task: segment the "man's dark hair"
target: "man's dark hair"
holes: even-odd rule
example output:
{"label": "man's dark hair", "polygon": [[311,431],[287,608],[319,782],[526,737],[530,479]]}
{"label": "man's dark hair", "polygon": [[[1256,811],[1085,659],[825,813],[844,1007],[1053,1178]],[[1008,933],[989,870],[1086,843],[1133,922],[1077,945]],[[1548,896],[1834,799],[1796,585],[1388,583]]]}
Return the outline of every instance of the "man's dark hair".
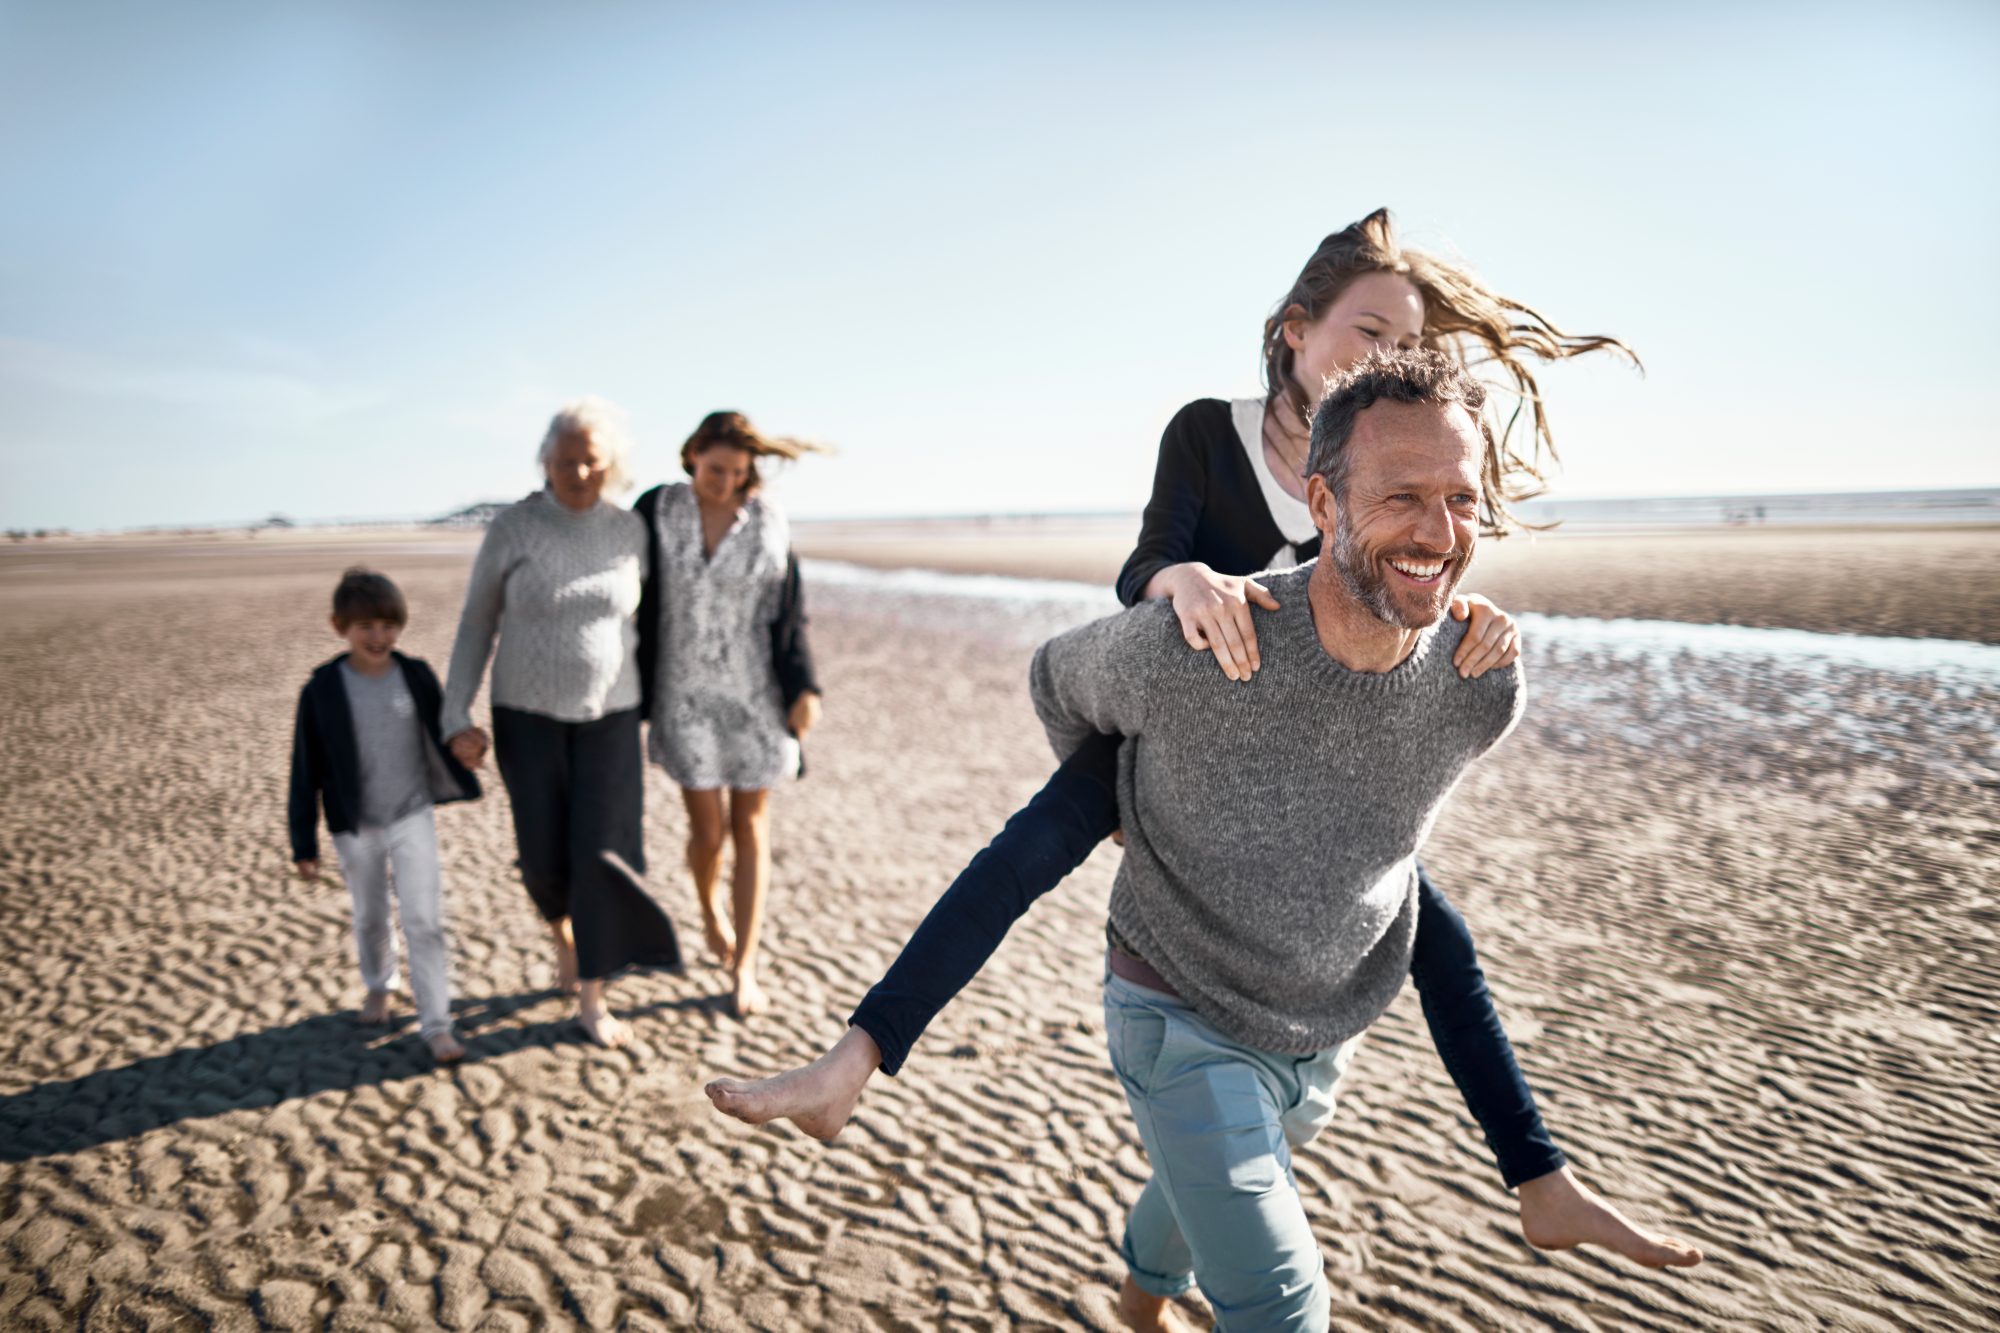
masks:
{"label": "man's dark hair", "polygon": [[1376,351],[1330,381],[1312,420],[1307,471],[1321,476],[1339,499],[1345,499],[1351,467],[1349,447],[1358,415],[1379,401],[1464,407],[1478,427],[1483,442],[1481,522],[1491,535],[1503,531],[1510,521],[1501,487],[1502,465],[1492,430],[1482,411],[1488,391],[1456,358],[1433,349]]}
{"label": "man's dark hair", "polygon": [[407,624],[408,612],[404,596],[394,583],[383,574],[361,567],[354,567],[345,571],[333,595],[332,610],[336,624],[343,632],[349,625],[362,620],[383,620],[400,626]]}

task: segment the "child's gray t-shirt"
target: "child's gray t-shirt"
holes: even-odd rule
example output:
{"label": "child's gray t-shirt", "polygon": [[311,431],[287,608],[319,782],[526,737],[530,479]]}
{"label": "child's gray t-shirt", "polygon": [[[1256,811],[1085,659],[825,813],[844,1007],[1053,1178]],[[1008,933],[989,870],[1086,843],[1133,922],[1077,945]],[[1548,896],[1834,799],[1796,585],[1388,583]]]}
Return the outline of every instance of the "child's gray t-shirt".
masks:
{"label": "child's gray t-shirt", "polygon": [[365,676],[343,660],[341,674],[350,708],[361,777],[359,826],[386,827],[427,807],[432,802],[423,747],[424,741],[415,703],[400,668],[394,666],[380,677]]}

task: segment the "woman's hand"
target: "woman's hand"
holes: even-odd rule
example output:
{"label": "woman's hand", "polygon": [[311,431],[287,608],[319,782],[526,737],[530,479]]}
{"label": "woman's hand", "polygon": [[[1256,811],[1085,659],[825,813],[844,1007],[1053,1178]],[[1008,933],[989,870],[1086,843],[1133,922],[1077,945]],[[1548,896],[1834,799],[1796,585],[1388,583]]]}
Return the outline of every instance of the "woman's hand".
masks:
{"label": "woman's hand", "polygon": [[821,701],[818,692],[807,691],[800,694],[788,710],[787,725],[794,735],[802,742],[808,733],[817,723],[821,714]]}
{"label": "woman's hand", "polygon": [[455,758],[467,769],[475,769],[481,766],[490,744],[487,734],[477,726],[460,731],[449,738],[446,743]]}
{"label": "woman's hand", "polygon": [[1465,594],[1453,597],[1449,613],[1457,620],[1470,620],[1470,624],[1453,658],[1454,665],[1463,679],[1474,679],[1493,669],[1512,665],[1519,657],[1519,628],[1511,616],[1482,595]]}
{"label": "woman's hand", "polygon": [[1249,602],[1267,610],[1278,610],[1279,603],[1254,578],[1222,575],[1201,562],[1190,562],[1161,571],[1148,586],[1148,594],[1170,596],[1186,642],[1197,651],[1212,651],[1229,680],[1248,681],[1261,664]]}
{"label": "woman's hand", "polygon": [[302,880],[315,881],[320,877],[320,862],[316,859],[300,860],[294,863],[296,872]]}

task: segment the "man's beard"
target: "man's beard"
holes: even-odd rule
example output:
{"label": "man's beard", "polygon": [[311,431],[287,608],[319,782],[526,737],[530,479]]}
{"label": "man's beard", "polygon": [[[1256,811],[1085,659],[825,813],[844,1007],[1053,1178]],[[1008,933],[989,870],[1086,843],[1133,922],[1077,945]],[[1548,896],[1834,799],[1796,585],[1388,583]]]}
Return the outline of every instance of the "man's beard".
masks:
{"label": "man's beard", "polygon": [[[1337,519],[1331,553],[1332,566],[1349,595],[1379,620],[1401,629],[1420,630],[1438,622],[1449,603],[1449,597],[1465,571],[1467,561],[1465,555],[1444,556],[1440,585],[1445,599],[1428,607],[1426,618],[1417,620],[1399,604],[1389,586],[1386,562],[1391,556],[1387,552],[1377,560],[1358,548],[1344,509]],[[1417,565],[1439,561],[1438,555],[1401,551],[1393,556]]]}

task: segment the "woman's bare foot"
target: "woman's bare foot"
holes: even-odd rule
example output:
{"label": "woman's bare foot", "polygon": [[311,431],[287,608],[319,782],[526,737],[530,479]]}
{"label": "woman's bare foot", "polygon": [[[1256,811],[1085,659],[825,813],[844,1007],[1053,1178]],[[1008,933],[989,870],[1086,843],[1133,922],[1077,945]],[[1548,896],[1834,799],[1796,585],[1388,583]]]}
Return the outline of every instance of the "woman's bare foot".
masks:
{"label": "woman's bare foot", "polygon": [[566,995],[578,994],[580,984],[577,958],[570,919],[565,917],[549,923],[556,950],[556,984],[559,992]]}
{"label": "woman's bare foot", "polygon": [[433,1034],[425,1039],[428,1047],[435,1061],[440,1064],[448,1064],[457,1063],[466,1057],[466,1049],[453,1032],[448,1029],[442,1032]]}
{"label": "woman's bare foot", "polygon": [[618,1049],[629,1042],[631,1034],[630,1027],[607,1010],[585,1011],[579,1011],[577,1023],[593,1041],[608,1049]]}
{"label": "woman's bare foot", "polygon": [[1141,1333],[1196,1333],[1196,1328],[1172,1302],[1170,1298],[1155,1296],[1141,1289],[1128,1273],[1121,1286],[1118,1299],[1118,1313],[1127,1326]]}
{"label": "woman's bare foot", "polygon": [[718,1111],[751,1124],[762,1124],[775,1119],[789,1119],[809,1136],[824,1142],[833,1139],[846,1124],[870,1075],[880,1066],[881,1051],[864,1030],[851,1026],[833,1048],[810,1064],[762,1080],[750,1081],[717,1078],[704,1088]]}
{"label": "woman's bare foot", "polygon": [[631,1038],[631,1029],[609,1011],[605,982],[601,979],[583,982],[577,1022],[595,1043],[610,1049],[616,1049],[626,1044]]}
{"label": "woman's bare foot", "polygon": [[766,1009],[769,1003],[768,996],[759,985],[752,970],[735,973],[734,1011],[739,1019],[747,1018]]}
{"label": "woman's bare foot", "polygon": [[733,967],[736,941],[733,927],[721,910],[716,900],[718,895],[712,894],[700,900],[700,904],[706,945],[717,966],[728,969]]}
{"label": "woman's bare foot", "polygon": [[1566,1250],[1582,1244],[1600,1245],[1647,1267],[1691,1267],[1704,1261],[1700,1249],[1675,1238],[1642,1232],[1617,1209],[1576,1180],[1567,1166],[1521,1185],[1518,1191],[1522,1232],[1531,1245],[1544,1250]]}
{"label": "woman's bare foot", "polygon": [[383,1026],[389,1021],[392,998],[391,992],[370,990],[367,994],[359,1012],[359,1023],[370,1026]]}

